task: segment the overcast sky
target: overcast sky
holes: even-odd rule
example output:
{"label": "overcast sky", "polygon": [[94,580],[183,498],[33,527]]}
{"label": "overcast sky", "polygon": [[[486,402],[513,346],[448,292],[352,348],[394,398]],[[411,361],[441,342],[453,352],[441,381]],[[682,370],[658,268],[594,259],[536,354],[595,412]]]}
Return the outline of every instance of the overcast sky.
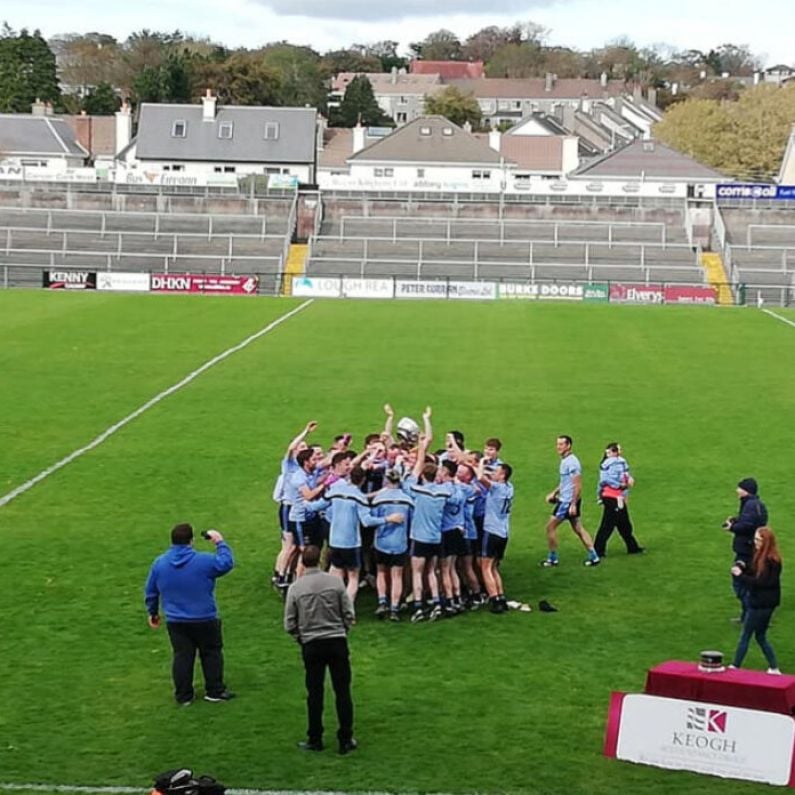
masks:
{"label": "overcast sky", "polygon": [[709,49],[724,43],[747,44],[770,65],[777,63],[795,64],[795,0],[664,0],[660,3],[648,3],[641,0],[495,0],[489,4],[479,0],[224,0],[141,0],[120,4],[99,0],[66,3],[61,0],[3,0],[0,17],[14,28],[39,28],[47,38],[60,33],[97,31],[123,38],[136,29],[177,30],[208,37],[225,45],[253,47],[278,39],[308,45],[321,52],[351,44],[389,39],[400,41],[402,48],[443,27],[453,31],[461,39],[488,25],[502,26],[531,20],[551,30],[547,43],[589,49],[625,35],[641,46],[665,43],[680,49]]}

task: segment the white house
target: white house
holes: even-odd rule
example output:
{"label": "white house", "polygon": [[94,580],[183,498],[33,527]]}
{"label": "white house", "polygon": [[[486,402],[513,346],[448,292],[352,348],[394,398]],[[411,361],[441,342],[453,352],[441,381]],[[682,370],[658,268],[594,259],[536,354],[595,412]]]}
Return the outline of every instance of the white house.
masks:
{"label": "white house", "polygon": [[89,154],[85,148],[78,143],[72,130],[64,120],[52,116],[52,107],[37,103],[32,114],[0,114],[0,169],[11,175],[21,172],[28,177],[41,173],[66,175],[69,171],[83,167]]}
{"label": "white house", "polygon": [[499,192],[505,189],[508,174],[513,164],[477,136],[440,116],[425,116],[412,121],[370,144],[365,146],[365,129],[360,127],[353,129],[353,153],[347,157],[348,174],[342,174],[338,167],[335,174],[328,170],[319,171],[319,186],[328,189],[385,190],[401,191],[406,190],[489,193]]}
{"label": "white house", "polygon": [[118,127],[117,181],[128,182],[182,184],[208,184],[234,181],[238,176],[269,175],[285,182],[314,183],[316,176],[317,111],[313,108],[281,108],[262,106],[218,106],[216,97],[208,91],[200,105],[142,103],[136,138],[124,142],[125,126],[124,109],[117,115]]}

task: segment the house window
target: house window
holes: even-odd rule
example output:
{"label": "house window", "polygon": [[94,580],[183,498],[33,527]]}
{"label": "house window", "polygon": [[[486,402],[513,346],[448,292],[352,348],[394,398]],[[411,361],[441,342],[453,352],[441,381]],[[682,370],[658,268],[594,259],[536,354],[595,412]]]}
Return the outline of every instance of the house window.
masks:
{"label": "house window", "polygon": [[214,166],[214,173],[236,173],[236,166]]}
{"label": "house window", "polygon": [[177,172],[181,172],[185,170],[184,164],[165,164],[161,167],[163,171]]}
{"label": "house window", "polygon": [[442,132],[443,136],[447,137],[451,137],[453,134],[453,129],[450,127],[443,127]]}
{"label": "house window", "polygon": [[421,179],[425,177],[425,169],[423,168],[418,168],[416,172],[416,174],[417,178]]}
{"label": "house window", "polygon": [[265,140],[278,140],[279,136],[279,122],[266,122],[265,126],[264,135]]}
{"label": "house window", "polygon": [[407,121],[407,114],[406,112],[398,111],[396,114],[396,122],[399,123],[406,123]]}
{"label": "house window", "polygon": [[264,167],[264,174],[275,174],[280,175],[285,174],[289,174],[289,168],[275,167]]}
{"label": "house window", "polygon": [[374,168],[374,177],[394,177],[394,168]]}
{"label": "house window", "polygon": [[219,125],[218,132],[218,139],[224,139],[231,140],[233,136],[233,122],[223,122]]}
{"label": "house window", "polygon": [[399,101],[399,105],[404,105],[408,104],[408,98],[405,96],[400,96]]}
{"label": "house window", "polygon": [[510,110],[511,104],[508,100],[498,100],[497,105],[497,110]]}
{"label": "house window", "polygon": [[518,100],[513,102],[513,108],[516,109],[521,109],[522,104],[520,100],[519,102]]}
{"label": "house window", "polygon": [[472,178],[475,180],[490,180],[491,176],[491,170],[472,170]]}
{"label": "house window", "polygon": [[187,128],[187,122],[184,120],[178,120],[173,122],[171,137],[186,138]]}
{"label": "house window", "polygon": [[422,126],[419,131],[421,136],[430,136],[431,134],[431,128],[427,126]]}

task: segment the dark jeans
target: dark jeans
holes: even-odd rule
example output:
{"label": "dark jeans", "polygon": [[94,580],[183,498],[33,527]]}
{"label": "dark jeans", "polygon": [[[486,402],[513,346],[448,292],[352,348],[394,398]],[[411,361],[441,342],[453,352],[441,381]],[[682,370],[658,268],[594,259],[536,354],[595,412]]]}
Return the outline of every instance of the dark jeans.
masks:
{"label": "dark jeans", "polygon": [[220,618],[207,621],[193,622],[167,622],[167,627],[173,651],[172,673],[175,689],[175,698],[180,703],[192,700],[194,695],[193,678],[195,658],[198,650],[204,677],[206,694],[212,697],[218,696],[226,689],[223,679],[223,648],[221,624]]}
{"label": "dark jeans", "polygon": [[746,611],[745,617],[739,642],[734,656],[733,665],[739,669],[747,652],[751,636],[754,635],[767,661],[770,668],[778,668],[775,652],[765,636],[775,608],[749,608]]}
{"label": "dark jeans", "polygon": [[594,548],[600,557],[605,556],[607,544],[614,530],[617,529],[627,548],[627,553],[634,554],[641,548],[633,534],[633,528],[625,502],[623,508],[619,508],[617,498],[602,497],[603,507],[603,515],[594,542]]}
{"label": "dark jeans", "polygon": [[316,639],[303,644],[302,653],[305,669],[305,680],[307,692],[308,725],[307,736],[310,742],[321,743],[323,734],[323,715],[325,672],[329,669],[331,680],[335,695],[337,716],[339,726],[337,734],[338,740],[342,742],[352,739],[353,733],[353,706],[351,694],[351,671],[347,639],[342,637]]}
{"label": "dark jeans", "polygon": [[[748,609],[748,600],[749,596],[748,589],[739,577],[732,576],[732,587],[735,595],[740,602],[741,606],[741,613],[740,620],[744,622]],[[733,563],[741,559],[745,564],[746,570],[750,569],[751,560],[736,555],[733,559]]]}

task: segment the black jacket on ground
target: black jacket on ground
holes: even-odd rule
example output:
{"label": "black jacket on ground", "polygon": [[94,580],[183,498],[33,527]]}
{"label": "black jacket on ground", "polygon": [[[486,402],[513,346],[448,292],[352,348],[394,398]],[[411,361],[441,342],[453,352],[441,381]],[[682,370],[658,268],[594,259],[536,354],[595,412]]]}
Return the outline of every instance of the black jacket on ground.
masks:
{"label": "black jacket on ground", "polygon": [[767,560],[763,571],[759,577],[755,576],[751,571],[738,576],[744,586],[748,589],[749,607],[753,609],[774,608],[780,604],[780,577],[782,568],[782,564]]}
{"label": "black jacket on ground", "polygon": [[755,495],[749,495],[740,499],[740,512],[738,518],[732,523],[730,530],[734,536],[732,548],[737,558],[749,562],[753,556],[753,539],[755,530],[766,525],[768,517],[767,510],[763,502]]}

